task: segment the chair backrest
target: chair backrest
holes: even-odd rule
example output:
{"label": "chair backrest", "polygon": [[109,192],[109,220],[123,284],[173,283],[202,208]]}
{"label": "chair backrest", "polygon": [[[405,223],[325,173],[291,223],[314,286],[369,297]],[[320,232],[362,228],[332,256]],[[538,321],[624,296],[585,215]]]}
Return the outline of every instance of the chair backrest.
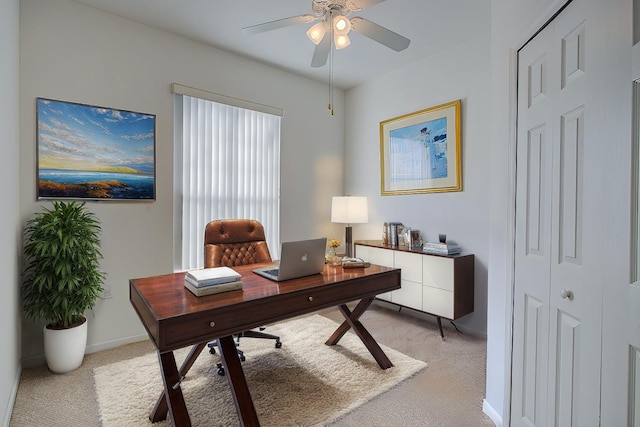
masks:
{"label": "chair backrest", "polygon": [[249,264],[268,262],[272,261],[265,238],[264,229],[261,223],[255,220],[245,219],[225,219],[210,221],[205,228],[204,241],[204,268],[226,266],[230,267]]}

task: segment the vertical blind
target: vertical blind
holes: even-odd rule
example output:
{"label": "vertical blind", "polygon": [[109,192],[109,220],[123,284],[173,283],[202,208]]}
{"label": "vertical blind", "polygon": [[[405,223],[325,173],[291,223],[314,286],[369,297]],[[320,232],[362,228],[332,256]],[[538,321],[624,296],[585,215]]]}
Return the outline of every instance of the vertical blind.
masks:
{"label": "vertical blind", "polygon": [[[203,247],[205,226],[210,220],[237,218],[255,219],[263,224],[269,248],[274,259],[278,258],[279,244],[279,226],[280,116],[180,94],[182,102],[181,135],[180,165],[181,187],[181,260],[179,268],[183,270],[204,267]],[[177,113],[176,120],[181,119]]]}

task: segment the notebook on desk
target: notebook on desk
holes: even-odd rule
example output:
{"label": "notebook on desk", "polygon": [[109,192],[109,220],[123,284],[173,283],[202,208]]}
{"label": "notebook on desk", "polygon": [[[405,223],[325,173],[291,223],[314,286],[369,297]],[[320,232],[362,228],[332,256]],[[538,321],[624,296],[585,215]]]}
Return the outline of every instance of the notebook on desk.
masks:
{"label": "notebook on desk", "polygon": [[280,262],[269,266],[252,270],[257,274],[275,281],[281,281],[321,273],[324,267],[325,259],[326,238],[315,239],[289,242],[282,243],[280,259]]}

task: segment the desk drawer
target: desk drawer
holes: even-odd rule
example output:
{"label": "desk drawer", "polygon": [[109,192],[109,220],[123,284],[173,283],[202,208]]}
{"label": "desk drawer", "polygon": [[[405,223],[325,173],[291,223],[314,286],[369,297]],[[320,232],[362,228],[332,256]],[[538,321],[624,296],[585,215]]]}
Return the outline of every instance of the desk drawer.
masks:
{"label": "desk drawer", "polygon": [[396,270],[396,274],[380,276],[379,280],[355,280],[343,283],[289,292],[255,300],[243,302],[242,314],[232,305],[204,313],[196,313],[164,321],[163,326],[160,330],[165,332],[159,337],[158,344],[161,351],[171,350],[248,330],[265,324],[283,320],[329,307],[376,295],[384,291],[388,291],[400,288],[400,271]]}

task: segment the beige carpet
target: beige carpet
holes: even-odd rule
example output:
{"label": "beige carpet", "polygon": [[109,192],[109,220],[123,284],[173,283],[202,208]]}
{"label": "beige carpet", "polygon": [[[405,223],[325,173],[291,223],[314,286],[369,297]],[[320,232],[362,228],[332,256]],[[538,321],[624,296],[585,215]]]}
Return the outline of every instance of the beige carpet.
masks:
{"label": "beige carpet", "polygon": [[[261,425],[266,426],[303,426],[324,425],[331,422],[391,388],[426,367],[426,363],[412,358],[392,349],[381,346],[395,366],[385,371],[380,368],[361,342],[354,334],[346,334],[337,346],[329,347],[323,343],[338,325],[319,314],[269,326],[269,333],[279,335],[284,343],[282,349],[275,349],[271,341],[248,339],[242,340],[242,347],[249,355],[243,367]],[[94,368],[94,377],[101,422],[104,427],[121,426],[151,426],[148,416],[162,388],[158,362],[155,352],[139,357]],[[226,377],[217,376],[215,364],[219,359],[218,355],[212,356],[204,350],[181,385],[193,426],[230,426],[239,425]],[[179,366],[188,348],[175,354]],[[167,422],[152,424],[158,426],[171,425]]]}

